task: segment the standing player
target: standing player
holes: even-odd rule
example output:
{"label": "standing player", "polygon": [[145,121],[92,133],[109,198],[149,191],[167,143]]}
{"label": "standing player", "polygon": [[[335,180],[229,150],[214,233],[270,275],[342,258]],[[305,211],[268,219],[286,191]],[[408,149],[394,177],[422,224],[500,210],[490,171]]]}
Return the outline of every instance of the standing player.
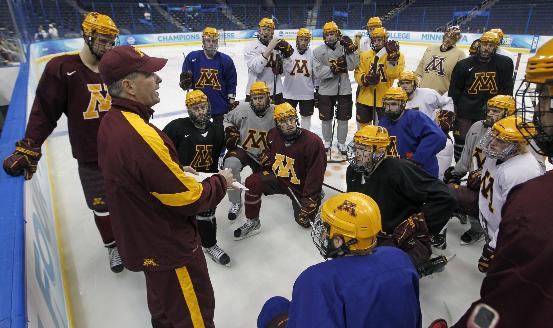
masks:
{"label": "standing player", "polygon": [[258,233],[261,225],[259,217],[262,195],[285,194],[291,199],[294,212],[294,218],[299,225],[305,228],[309,227],[317,212],[321,199],[322,186],[326,169],[326,155],[321,139],[315,134],[305,129],[299,127],[298,117],[295,108],[286,102],[274,107],[274,119],[276,127],[271,129],[267,137],[268,148],[264,152],[260,159],[260,163],[266,171],[253,173],[245,180],[245,186],[249,189],[245,196],[245,205],[246,223],[234,231],[234,239],[239,240]]}
{"label": "standing player", "polygon": [[[235,180],[241,182],[241,171],[246,166],[250,166],[254,173],[261,170],[259,155],[267,148],[267,135],[270,129],[275,126],[273,116],[274,106],[270,104],[269,89],[265,82],[257,81],[252,84],[249,92],[251,97],[250,102],[240,105],[234,110],[225,115],[224,125],[225,129],[225,144],[228,150],[224,160],[223,167],[231,169]],[[235,220],[242,207],[241,196],[241,190],[229,190],[228,193],[230,204],[228,215],[228,220]]]}
{"label": "standing player", "polygon": [[[356,47],[351,39],[347,36],[342,36],[337,24],[331,21],[324,24],[323,29],[323,35],[324,43],[313,50],[314,69],[315,77],[319,84],[319,117],[322,121],[322,132],[325,149],[329,150],[331,146],[331,141],[333,138],[333,130],[332,121],[335,114],[337,121],[337,131],[338,149],[342,154],[346,154],[347,148],[345,144],[348,131],[348,121],[351,117],[353,104],[351,83],[349,79],[348,71],[353,71],[359,64],[359,56],[356,51]],[[336,104],[336,114],[334,109]]]}
{"label": "standing player", "polygon": [[432,45],[427,48],[416,69],[416,73],[420,80],[420,87],[433,89],[442,95],[448,92],[452,75],[452,71],[457,63],[466,57],[464,51],[456,47],[457,42],[461,39],[461,31],[459,26],[450,26],[444,33],[441,45]]}
{"label": "standing player", "polygon": [[383,114],[382,99],[387,90],[391,87],[394,81],[404,69],[405,65],[405,56],[399,50],[399,44],[397,41],[389,40],[387,32],[384,28],[377,28],[372,31],[371,38],[371,50],[361,53],[360,63],[359,67],[355,70],[355,79],[359,86],[359,93],[356,101],[356,119],[359,127],[369,124],[376,124]]}
{"label": "standing player", "polygon": [[375,247],[377,236],[382,227],[380,213],[377,203],[368,196],[358,193],[347,193],[334,196],[324,203],[320,214],[313,224],[312,233],[313,242],[323,257],[330,260],[312,266],[303,271],[294,283],[291,302],[283,297],[273,297],[266,302],[258,316],[257,328],[294,327],[421,327],[422,321],[419,298],[419,286],[417,272],[404,252],[392,247]]}
{"label": "standing player", "polygon": [[202,33],[202,50],[191,51],[186,57],[182,66],[182,72],[180,75],[180,85],[183,90],[194,89],[203,91],[208,97],[212,112],[212,117],[214,123],[222,126],[224,115],[230,110],[234,109],[238,104],[235,100],[237,81],[237,75],[235,66],[231,57],[218,51],[219,35],[218,31],[212,27],[206,27]]}
{"label": "standing player", "polygon": [[417,109],[425,114],[435,122],[439,126],[447,137],[446,146],[437,155],[439,170],[438,178],[442,179],[444,172],[451,164],[453,157],[453,144],[449,132],[453,126],[454,116],[454,111],[453,102],[451,98],[447,96],[443,96],[433,89],[427,88],[419,88],[416,74],[411,71],[405,71],[400,74],[398,84],[408,95],[408,100],[406,104],[406,108]]}
{"label": "standing player", "polygon": [[275,26],[274,21],[268,18],[262,18],[259,23],[259,27],[257,35],[257,40],[251,42],[244,48],[244,56],[246,64],[248,68],[248,83],[246,89],[246,102],[250,101],[250,95],[249,91],[253,83],[257,81],[264,81],[269,87],[271,98],[275,104],[283,103],[282,84],[280,76],[283,72],[282,64],[287,61],[294,51],[292,46],[286,41],[282,39],[273,39]]}
{"label": "standing player", "polygon": [[315,102],[314,97],[315,86],[314,83],[315,76],[313,70],[313,51],[310,49],[311,33],[307,28],[300,28],[297,33],[296,40],[296,48],[294,53],[284,65],[285,74],[283,84],[285,101],[292,105],[295,109],[299,103],[299,107],[301,118],[301,127],[310,131],[311,121],[311,117],[314,111]]}
{"label": "standing player", "polygon": [[541,167],[532,154],[528,152],[526,138],[517,126],[517,122],[521,124],[522,118],[512,115],[496,122],[481,142],[486,158],[482,171],[478,205],[487,238],[483,251],[478,263],[478,267],[481,272],[486,272],[494,257],[502,210],[509,192],[514,186],[541,175]]}
{"label": "standing player", "polygon": [[445,146],[447,138],[441,129],[427,116],[418,110],[406,109],[405,108],[408,97],[404,90],[398,87],[390,87],[383,97],[383,104],[385,111],[384,117],[379,123],[380,126],[385,127],[391,136],[395,136],[400,157],[411,160],[420,165],[430,174],[435,177],[438,177],[438,163],[436,154],[442,150]]}
{"label": "standing player", "polygon": [[465,141],[466,135],[471,125],[477,121],[485,118],[484,106],[489,99],[498,94],[513,95],[513,61],[509,58],[495,53],[499,43],[498,35],[492,32],[486,32],[481,36],[476,55],[459,61],[454,67],[448,94],[453,99],[456,116],[454,124],[454,153],[455,161],[459,160]]}
{"label": "standing player", "polygon": [[[382,229],[383,233],[379,242],[387,245],[392,244],[405,250],[410,256],[421,275],[426,275],[441,269],[445,264],[439,256],[437,262],[430,258],[431,252],[431,237],[437,236],[447,223],[456,205],[454,196],[447,186],[411,161],[395,157],[396,152],[386,129],[378,126],[367,125],[356,132],[354,139],[350,147],[350,163],[346,172],[347,192],[353,191],[365,194],[374,199],[379,206],[382,217]],[[442,244],[446,242],[444,237]]]}
{"label": "standing player", "polygon": [[114,272],[121,272],[123,267],[113,235],[108,207],[106,203],[103,179],[98,164],[98,157],[96,137],[101,120],[111,107],[111,98],[107,91],[107,86],[103,83],[98,70],[98,64],[105,52],[112,48],[119,32],[111,17],[91,11],[85,18],[82,24],[82,32],[85,44],[78,54],[58,56],[48,62],[37,87],[35,98],[29,118],[24,139],[17,142],[15,152],[4,160],[4,168],[9,175],[24,175],[28,181],[36,171],[38,162],[41,156],[41,146],[57,125],[59,118],[65,113],[68,120],[68,130],[73,156],[77,160],[79,176],[88,207],[93,211],[96,224],[104,244],[108,248],[110,269]]}
{"label": "standing player", "polygon": [[[189,117],[176,119],[170,122],[163,130],[172,141],[177,151],[180,162],[183,166],[189,166],[198,172],[218,173],[218,158],[224,146],[224,131],[222,125],[215,124],[210,121],[210,103],[207,96],[201,90],[194,90],[187,93],[186,98],[186,105]],[[217,227],[215,214],[216,207],[196,215],[196,219],[203,249],[215,262],[224,265],[230,265],[230,257],[218,246],[216,237]]]}
{"label": "standing player", "polygon": [[368,21],[366,26],[367,36],[363,38],[360,32],[355,35],[355,42],[358,47],[358,53],[360,54],[371,49],[372,42],[371,37],[372,31],[377,28],[382,28],[383,26],[382,22],[380,18],[375,16],[376,17],[370,17]]}

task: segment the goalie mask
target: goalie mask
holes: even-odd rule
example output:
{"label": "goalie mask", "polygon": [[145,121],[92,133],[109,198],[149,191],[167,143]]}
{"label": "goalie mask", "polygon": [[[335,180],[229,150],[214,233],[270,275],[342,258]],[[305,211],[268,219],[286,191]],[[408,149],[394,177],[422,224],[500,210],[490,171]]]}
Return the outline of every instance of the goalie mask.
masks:
{"label": "goalie mask", "polygon": [[482,62],[486,62],[490,61],[492,57],[496,52],[497,48],[499,44],[499,37],[496,33],[488,31],[483,34],[480,38],[479,44],[477,49],[477,53],[478,59]]}
{"label": "goalie mask", "polygon": [[366,27],[367,33],[369,37],[374,29],[376,28],[383,27],[383,25],[381,19],[378,17],[370,17],[368,21]]}
{"label": "goalie mask", "polygon": [[371,125],[366,125],[357,131],[354,136],[353,140],[348,147],[348,160],[352,167],[355,171],[363,173],[369,177],[390,152],[391,142],[387,129],[383,127]]}
{"label": "goalie mask", "polygon": [[308,50],[312,36],[311,32],[308,29],[304,28],[300,28],[297,33],[296,40],[296,47],[299,53],[302,54],[304,53]]}
{"label": "goalie mask", "polygon": [[275,25],[273,20],[269,18],[262,18],[259,23],[259,27],[257,35],[257,37],[262,44],[266,46],[268,45],[273,38],[274,33]]}
{"label": "goalie mask", "polygon": [[[516,155],[525,151],[527,137],[523,134],[527,133],[522,131],[516,126],[522,122],[522,118],[512,115],[504,118],[496,122],[490,130],[485,134],[480,143],[483,150],[487,157],[504,161]],[[530,136],[534,134],[533,130],[530,135]]]}
{"label": "goalie mask", "polygon": [[442,42],[442,46],[446,49],[453,48],[456,44],[461,38],[461,30],[459,26],[455,25],[456,26],[452,26],[448,27],[444,33]]}
{"label": "goalie mask", "polygon": [[321,206],[321,210],[312,224],[312,229],[311,234],[313,241],[323,258],[327,259],[350,254],[353,255],[365,255],[370,254],[376,245],[378,233],[382,230],[381,217],[379,208],[375,201],[370,197],[364,194],[356,192],[350,192],[336,195],[330,198]]}
{"label": "goalie mask", "polygon": [[211,117],[210,107],[207,96],[200,90],[193,90],[188,92],[186,96],[186,105],[188,112],[190,118],[195,127],[201,130],[205,130],[209,121]]}
{"label": "goalie mask", "polygon": [[81,26],[83,38],[91,53],[99,60],[100,60],[105,53],[116,45],[117,38],[119,34],[119,31],[112,19],[109,16],[101,14],[97,12],[89,12],[86,16]]}
{"label": "goalie mask", "polygon": [[266,83],[262,81],[256,81],[251,85],[250,90],[250,106],[257,116],[262,117],[265,115],[270,106],[270,92],[268,87]]}
{"label": "goalie mask", "polygon": [[337,24],[335,22],[331,21],[324,24],[323,29],[323,38],[326,45],[331,48],[334,49],[337,43],[341,36],[341,33],[339,29]]}
{"label": "goalie mask", "polygon": [[379,28],[375,28],[370,35],[371,48],[372,48],[374,52],[377,52],[382,49],[385,45],[388,38],[388,34],[385,28],[381,27]]}
{"label": "goalie mask", "polygon": [[204,51],[209,58],[213,58],[217,52],[218,51],[219,35],[218,31],[215,28],[211,27],[206,27],[202,32],[202,47]]}
{"label": "goalie mask", "polygon": [[416,90],[417,86],[417,77],[414,71],[404,71],[400,73],[398,84],[407,94],[409,97]]}
{"label": "goalie mask", "polygon": [[[535,55],[529,58],[526,68],[525,79],[516,92],[517,102],[521,106],[516,110],[523,117],[523,122],[517,126],[523,131],[525,136],[530,136],[532,131],[534,131],[533,139],[537,147],[532,143],[530,144],[536,152],[544,156],[553,156],[553,40],[550,40],[537,50]],[[533,121],[533,126],[525,122]]]}
{"label": "goalie mask", "polygon": [[382,104],[384,108],[384,115],[393,122],[399,120],[403,113],[408,99],[406,92],[400,87],[390,87],[386,92],[382,99]]}
{"label": "goalie mask", "polygon": [[275,106],[274,111],[274,118],[275,124],[280,134],[286,142],[290,143],[297,139],[301,132],[297,115],[296,109],[287,102],[283,103]]}
{"label": "goalie mask", "polygon": [[515,100],[512,96],[504,95],[497,95],[487,101],[486,108],[486,118],[483,123],[484,126],[489,128],[490,127],[499,120],[515,113]]}

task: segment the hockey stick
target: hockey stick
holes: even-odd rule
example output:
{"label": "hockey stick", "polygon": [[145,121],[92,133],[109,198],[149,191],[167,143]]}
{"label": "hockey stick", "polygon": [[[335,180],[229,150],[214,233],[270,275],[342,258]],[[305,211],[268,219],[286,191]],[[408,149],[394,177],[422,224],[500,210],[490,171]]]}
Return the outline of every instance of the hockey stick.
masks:
{"label": "hockey stick", "polygon": [[516,81],[516,79],[518,72],[518,70],[522,54],[523,53],[518,53],[517,56],[516,65],[515,63],[513,78],[513,85]]}
{"label": "hockey stick", "polygon": [[[374,86],[373,95],[373,125],[378,125],[378,118],[376,110],[377,96],[377,88],[378,84]],[[377,73],[378,62],[381,56],[386,52],[386,48],[384,47],[383,47],[376,53],[374,58],[373,65],[373,74],[376,75]],[[380,77],[378,82],[379,83],[380,81]]]}
{"label": "hockey stick", "polygon": [[323,186],[324,186],[332,190],[336,191],[340,193],[345,193],[345,191],[339,189],[327,184],[323,182]]}

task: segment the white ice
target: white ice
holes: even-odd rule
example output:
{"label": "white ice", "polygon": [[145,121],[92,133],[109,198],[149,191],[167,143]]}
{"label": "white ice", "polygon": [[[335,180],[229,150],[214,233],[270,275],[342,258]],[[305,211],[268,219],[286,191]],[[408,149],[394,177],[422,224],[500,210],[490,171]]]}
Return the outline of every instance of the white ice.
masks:
{"label": "white ice", "polygon": [[[106,250],[102,245],[91,211],[86,206],[77,171],[77,164],[71,155],[65,119],[61,119],[55,133],[48,139],[47,150],[54,192],[54,201],[60,228],[61,252],[65,260],[65,267],[74,322],[74,327],[151,327],[145,292],[144,274],[126,271],[116,275],[109,270]],[[208,258],[207,262],[216,297],[215,322],[218,327],[255,327],[257,316],[265,300],[274,295],[280,295],[290,298],[293,284],[299,273],[309,266],[323,261],[311,240],[309,231],[299,227],[294,221],[289,198],[282,196],[264,197],[261,210],[262,232],[254,237],[239,241],[233,241],[232,232],[242,224],[243,215],[233,223],[227,220],[228,200],[224,199],[217,209],[218,231],[218,243],[231,257],[231,268],[220,266]],[[479,273],[476,266],[483,244],[460,246],[459,237],[467,228],[454,219],[449,226],[447,255],[457,254],[443,272],[420,280],[420,299],[425,326],[436,318],[445,318],[450,324],[455,322],[478,296],[483,274]],[[142,49],[149,55],[169,58],[168,65],[159,73],[163,80],[160,90],[161,103],[153,107],[156,111],[152,123],[162,129],[169,121],[184,115],[184,92],[177,86],[184,54],[200,48],[200,45],[186,46],[147,47]],[[238,99],[244,99],[247,71],[242,54],[244,43],[229,43],[219,49],[233,57],[238,73]],[[345,190],[345,164],[328,164],[326,183]],[[406,54],[406,69],[414,70],[426,47],[420,46],[402,45],[400,50]],[[315,112],[311,129],[320,135],[320,123]],[[519,80],[523,74],[528,55],[524,55],[519,72]],[[353,136],[355,125],[353,118],[350,123],[349,139]],[[326,198],[337,193],[325,187]],[[312,46],[318,45],[321,41],[314,41]],[[244,176],[251,171],[245,169]]]}

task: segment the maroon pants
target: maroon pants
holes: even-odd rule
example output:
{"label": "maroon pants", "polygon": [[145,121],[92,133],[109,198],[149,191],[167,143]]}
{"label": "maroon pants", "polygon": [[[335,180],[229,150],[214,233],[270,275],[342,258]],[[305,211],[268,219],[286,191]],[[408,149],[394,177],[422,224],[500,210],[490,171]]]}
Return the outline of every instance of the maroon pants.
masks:
{"label": "maroon pants", "polygon": [[245,212],[246,218],[251,219],[258,218],[261,206],[261,202],[262,194],[268,195],[279,194],[284,194],[291,198],[294,212],[294,216],[297,220],[300,206],[296,201],[288,188],[284,188],[279,184],[278,179],[272,172],[263,171],[261,172],[254,173],[245,180],[245,186],[249,189],[245,194]]}
{"label": "maroon pants", "polygon": [[151,320],[153,328],[166,328],[215,327],[213,319],[215,303],[214,295],[204,255],[198,247],[192,260],[182,267],[167,271],[145,271],[148,306],[152,317]]}

